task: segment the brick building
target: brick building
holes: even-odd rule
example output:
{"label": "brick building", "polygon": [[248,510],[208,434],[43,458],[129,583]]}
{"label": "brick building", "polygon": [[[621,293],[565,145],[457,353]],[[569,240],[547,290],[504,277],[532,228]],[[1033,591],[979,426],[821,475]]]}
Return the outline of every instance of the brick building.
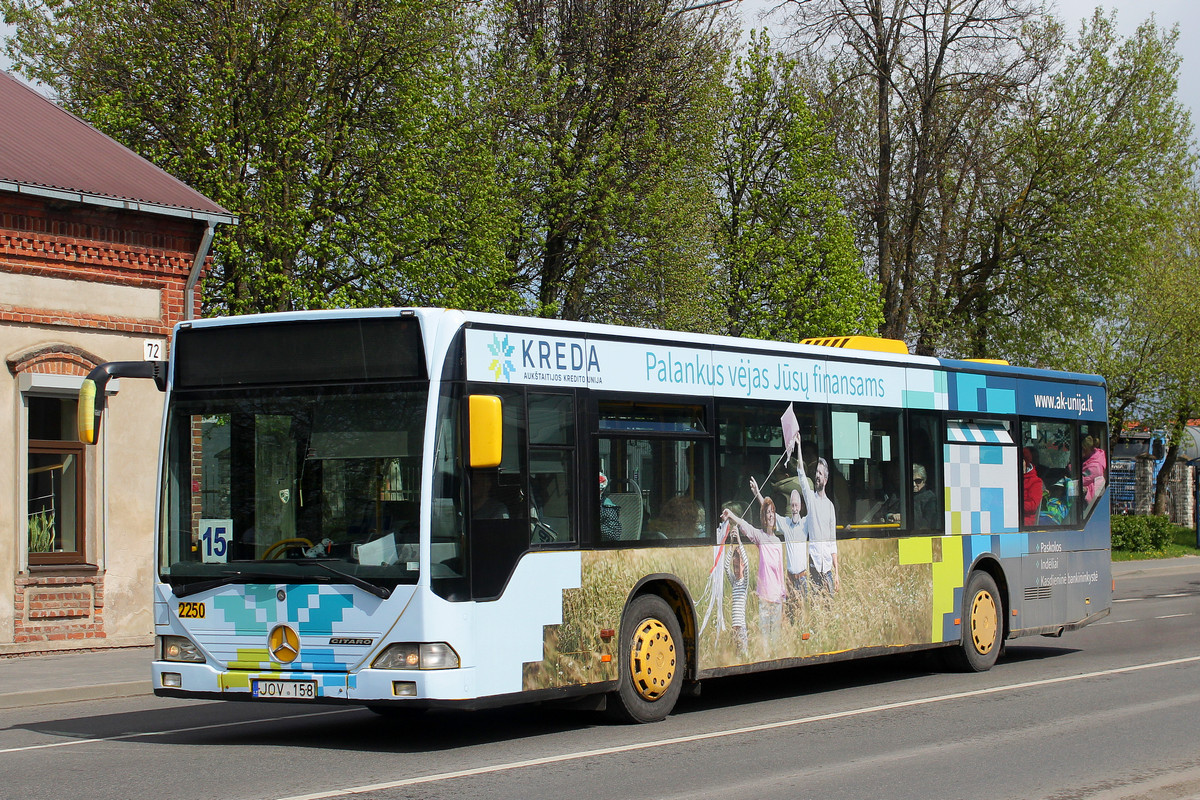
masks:
{"label": "brick building", "polygon": [[75,439],[75,397],[82,379],[93,366],[106,361],[164,357],[170,327],[199,313],[198,283],[206,264],[215,226],[234,223],[232,214],[0,71],[0,350],[5,368],[0,374],[0,581],[0,654],[91,647],[137,645],[152,643],[153,524],[158,443],[163,399],[151,381],[118,380],[98,446],[85,448]]}

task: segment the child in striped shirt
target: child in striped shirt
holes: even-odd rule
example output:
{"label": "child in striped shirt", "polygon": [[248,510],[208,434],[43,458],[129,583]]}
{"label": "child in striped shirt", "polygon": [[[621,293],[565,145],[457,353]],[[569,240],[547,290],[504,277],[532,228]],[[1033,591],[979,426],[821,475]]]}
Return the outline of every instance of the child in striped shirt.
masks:
{"label": "child in striped shirt", "polygon": [[748,638],[746,624],[746,604],[749,584],[747,555],[736,527],[732,526],[733,543],[726,548],[725,571],[731,585],[731,618],[734,637],[739,655],[746,655],[748,648]]}

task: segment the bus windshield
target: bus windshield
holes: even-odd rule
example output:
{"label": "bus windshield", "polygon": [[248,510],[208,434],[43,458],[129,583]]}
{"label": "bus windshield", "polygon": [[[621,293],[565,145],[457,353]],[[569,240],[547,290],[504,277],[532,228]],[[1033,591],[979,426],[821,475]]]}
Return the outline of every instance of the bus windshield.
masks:
{"label": "bus windshield", "polygon": [[427,383],[339,387],[278,388],[176,392],[168,414],[163,486],[160,573],[179,592],[181,588],[222,583],[319,581],[349,583],[385,591],[401,583],[415,583],[418,576],[418,517],[423,429],[428,390]]}
{"label": "bus windshield", "polygon": [[1113,458],[1134,458],[1150,452],[1150,443],[1149,439],[1139,439],[1133,440],[1121,439],[1112,447],[1112,454]]}

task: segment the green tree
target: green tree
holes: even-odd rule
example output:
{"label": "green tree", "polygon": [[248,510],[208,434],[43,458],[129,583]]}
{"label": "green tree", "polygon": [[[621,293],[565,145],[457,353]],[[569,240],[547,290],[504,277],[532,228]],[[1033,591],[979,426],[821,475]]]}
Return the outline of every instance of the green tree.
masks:
{"label": "green tree", "polygon": [[631,323],[685,329],[708,329],[714,314],[709,263],[711,254],[709,169],[721,81],[732,40],[727,14],[718,8],[684,12],[684,3],[670,0],[496,0],[489,20],[491,45],[480,64],[500,127],[499,168],[519,215],[506,247],[518,289],[530,313],[569,319]]}
{"label": "green tree", "polygon": [[1130,423],[1169,433],[1169,448],[1157,489],[1157,513],[1165,513],[1166,483],[1178,453],[1180,442],[1189,421],[1200,415],[1200,305],[1195,301],[1200,295],[1200,187],[1193,186],[1173,223],[1157,228],[1146,256],[1135,268],[1132,279],[1121,289],[1111,315],[1089,334],[1075,340],[1088,346],[1075,354],[1075,364],[1100,372],[1108,381],[1111,432],[1114,438]]}
{"label": "green tree", "polygon": [[214,247],[215,267],[204,285],[207,311],[242,312],[402,302],[436,302],[472,307],[513,305],[516,296],[505,285],[507,265],[499,246],[511,217],[495,184],[487,130],[465,95],[459,58],[471,27],[462,5],[452,0],[385,0],[367,4],[308,0],[220,0],[206,4],[183,0],[0,0],[6,19],[18,27],[8,49],[19,72],[50,87],[67,108],[239,215],[239,225],[220,232]]}
{"label": "green tree", "polygon": [[1014,112],[999,130],[997,149],[1004,159],[975,180],[980,218],[974,226],[960,280],[946,296],[949,330],[966,330],[972,356],[997,351],[1031,364],[1059,366],[1075,351],[1070,342],[1086,330],[1122,314],[1121,300],[1129,284],[1143,281],[1142,272],[1159,258],[1161,232],[1176,228],[1179,209],[1185,204],[1194,163],[1191,121],[1177,100],[1177,34],[1145,22],[1128,40],[1117,37],[1112,18],[1097,13],[1082,27],[1078,39],[1067,45],[1057,68],[1026,88]]}
{"label": "green tree", "polygon": [[717,163],[718,182],[717,233],[718,293],[725,305],[726,333],[794,341],[805,337],[874,332],[882,321],[878,285],[865,276],[838,190],[842,179],[831,135],[804,97],[795,60],[771,53],[770,40],[765,34],[751,34],[748,52],[734,64],[729,110],[721,122]]}
{"label": "green tree", "polygon": [[931,350],[912,323],[935,284],[943,291],[948,280],[938,273],[957,256],[948,238],[965,230],[954,224],[939,189],[966,170],[960,159],[978,152],[970,145],[1009,87],[1024,80],[1036,58],[1037,38],[1026,25],[1034,18],[1034,0],[933,0],[792,0],[787,4],[794,27],[792,39],[827,67],[825,98],[839,127],[836,138],[848,164],[850,197],[868,264],[880,283],[884,307],[883,336],[915,340],[923,352]]}
{"label": "green tree", "polygon": [[1167,219],[1191,170],[1190,123],[1175,97],[1175,35],[1145,24],[1127,41],[1116,36],[1111,18],[1096,14],[1073,43],[1064,38],[1062,26],[1033,0],[881,0],[790,0],[794,40],[825,68],[822,94],[838,127],[836,141],[849,169],[849,204],[869,269],[879,279],[884,301],[883,334],[911,341],[919,352],[975,357],[994,356],[1052,367],[1064,358],[1062,345],[1075,332],[1100,320],[1145,246],[1148,233]]}

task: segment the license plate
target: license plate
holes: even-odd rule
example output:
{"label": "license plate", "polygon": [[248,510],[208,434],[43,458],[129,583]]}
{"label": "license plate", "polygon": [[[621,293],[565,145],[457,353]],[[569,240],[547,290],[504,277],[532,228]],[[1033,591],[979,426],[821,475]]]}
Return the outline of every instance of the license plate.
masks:
{"label": "license plate", "polygon": [[269,698],[298,699],[316,699],[316,681],[293,681],[253,680],[252,685],[252,693],[254,697]]}

